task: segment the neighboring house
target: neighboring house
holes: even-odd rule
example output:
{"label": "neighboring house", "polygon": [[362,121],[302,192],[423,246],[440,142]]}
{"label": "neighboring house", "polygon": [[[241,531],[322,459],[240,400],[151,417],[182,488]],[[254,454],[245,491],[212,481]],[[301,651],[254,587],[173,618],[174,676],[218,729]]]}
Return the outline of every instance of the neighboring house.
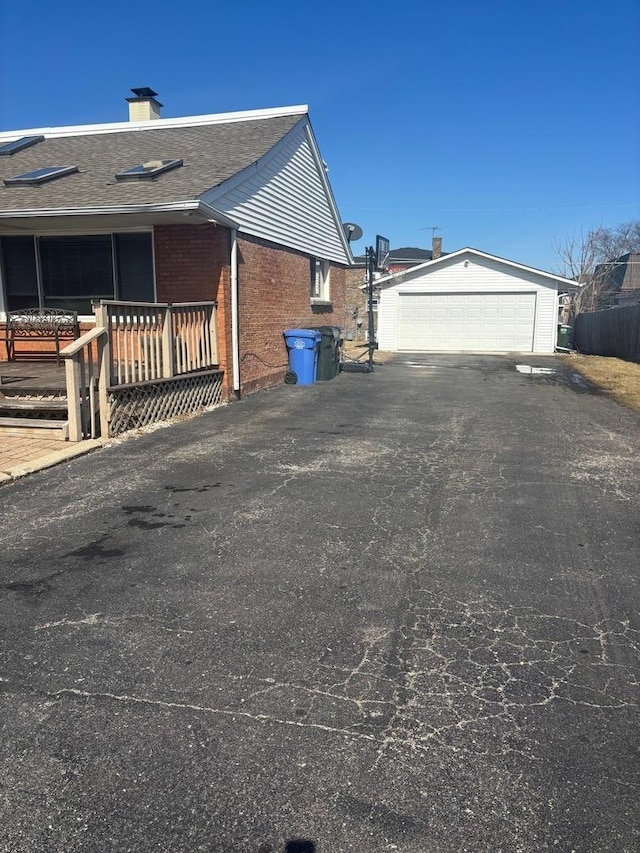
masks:
{"label": "neighboring house", "polygon": [[[368,330],[368,298],[366,256],[354,256],[354,263],[347,273],[347,300],[352,318],[350,324],[347,328],[350,338],[365,340]],[[409,268],[442,255],[442,238],[434,236],[432,250],[413,247],[406,247],[390,250],[387,262],[387,273],[395,273]],[[378,296],[377,280],[381,277],[381,273],[376,273],[376,284],[373,303],[374,315],[374,328],[377,328]]]}
{"label": "neighboring house", "polygon": [[640,253],[627,253],[608,263],[597,265],[594,275],[597,288],[595,293],[593,310],[615,307],[622,307],[640,302]]}
{"label": "neighboring house", "polygon": [[402,271],[422,263],[439,258],[444,254],[442,251],[442,238],[434,236],[432,242],[432,250],[412,247],[407,247],[391,250],[388,257],[387,264],[387,269],[390,274]]}
{"label": "neighboring house", "polygon": [[167,119],[160,118],[160,106],[152,89],[137,89],[130,101],[129,122],[0,132],[0,326],[6,311],[29,307],[63,307],[80,312],[83,330],[93,323],[92,302],[98,299],[165,303],[217,301],[220,367],[224,372],[224,397],[281,382],[288,366],[282,333],[285,328],[312,325],[346,325],[345,274],[352,256],[305,106]]}
{"label": "neighboring house", "polygon": [[558,292],[579,287],[570,280],[471,248],[465,248],[458,251],[379,279],[380,297],[378,312],[378,344],[381,349],[395,351],[420,351],[519,352],[552,353],[557,345]]}
{"label": "neighboring house", "polygon": [[364,256],[355,256],[352,264],[345,274],[345,295],[348,318],[345,330],[346,337],[350,340],[363,340],[367,324],[367,304],[366,293],[363,292],[362,287],[367,278],[366,262]]}

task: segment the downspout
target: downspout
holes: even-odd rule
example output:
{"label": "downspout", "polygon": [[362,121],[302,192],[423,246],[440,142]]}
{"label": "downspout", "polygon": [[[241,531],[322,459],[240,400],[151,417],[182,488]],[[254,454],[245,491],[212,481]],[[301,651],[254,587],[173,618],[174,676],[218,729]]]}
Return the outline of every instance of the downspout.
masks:
{"label": "downspout", "polygon": [[235,395],[240,397],[240,371],[239,348],[239,322],[238,299],[238,263],[237,240],[237,229],[231,229],[231,268],[230,272],[231,280],[231,309],[232,331],[232,366],[233,388]]}

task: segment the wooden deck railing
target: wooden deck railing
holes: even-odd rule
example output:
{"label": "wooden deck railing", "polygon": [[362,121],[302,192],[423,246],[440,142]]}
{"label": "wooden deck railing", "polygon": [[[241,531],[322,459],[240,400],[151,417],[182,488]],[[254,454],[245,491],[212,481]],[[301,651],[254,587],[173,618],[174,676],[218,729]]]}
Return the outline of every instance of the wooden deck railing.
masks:
{"label": "wooden deck railing", "polygon": [[97,325],[107,329],[109,336],[108,358],[109,386],[112,387],[177,376],[214,367],[218,362],[216,302],[168,304],[103,301],[95,309]]}
{"label": "wooden deck railing", "polygon": [[[103,327],[95,327],[59,352],[65,361],[65,366],[68,412],[69,441],[76,441],[99,436],[98,419],[100,417],[101,427],[105,424],[106,408],[103,404],[106,389],[100,380],[104,372],[107,340],[107,330]],[[97,362],[93,357],[97,348]]]}
{"label": "wooden deck railing", "polygon": [[[126,389],[129,394],[139,391],[140,387],[206,371],[218,366],[216,302],[169,304],[103,301],[95,307],[96,327],[62,350],[60,354],[65,360],[69,421],[69,440],[74,441],[110,435],[111,397],[118,389]],[[150,423],[157,414],[155,406],[147,419]],[[177,401],[176,406],[188,405]]]}

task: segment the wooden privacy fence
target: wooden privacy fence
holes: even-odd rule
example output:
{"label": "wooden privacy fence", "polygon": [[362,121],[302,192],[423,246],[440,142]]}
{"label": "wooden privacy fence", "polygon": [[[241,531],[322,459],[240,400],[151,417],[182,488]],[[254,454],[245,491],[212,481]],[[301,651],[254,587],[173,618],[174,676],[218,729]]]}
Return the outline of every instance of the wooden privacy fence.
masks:
{"label": "wooden privacy fence", "polygon": [[114,436],[128,430],[196,411],[221,402],[223,373],[218,367],[217,315],[215,302],[170,304],[103,301],[95,307],[96,327],[60,353],[66,359],[67,393],[69,403],[70,441],[98,436],[96,412],[98,412],[101,436]]}
{"label": "wooden privacy fence", "polygon": [[578,351],[587,354],[615,357],[629,361],[640,363],[640,304],[631,306],[615,308],[595,312],[578,314],[574,326],[574,345]]}

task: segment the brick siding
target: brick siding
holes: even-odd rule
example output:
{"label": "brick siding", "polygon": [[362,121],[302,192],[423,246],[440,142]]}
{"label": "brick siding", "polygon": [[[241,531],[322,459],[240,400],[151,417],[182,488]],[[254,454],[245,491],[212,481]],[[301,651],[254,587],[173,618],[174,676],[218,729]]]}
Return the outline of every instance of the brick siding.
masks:
{"label": "brick siding", "polygon": [[155,226],[154,231],[156,290],[158,302],[184,302],[217,301],[218,337],[220,366],[224,371],[223,396],[228,399],[233,393],[232,363],[230,357],[232,350],[230,291],[230,230],[219,226],[203,224],[199,225],[177,225]]}
{"label": "brick siding", "polygon": [[368,328],[367,309],[367,291],[360,288],[367,276],[366,266],[351,267],[345,271],[346,285],[346,305],[348,316],[345,332],[348,339],[357,340],[364,340],[365,332]]}
{"label": "brick siding", "polygon": [[309,256],[257,238],[240,235],[238,240],[239,282],[239,309],[240,313],[239,334],[242,392],[247,393],[281,383],[288,369],[288,358],[283,336],[284,329],[310,326],[335,325],[345,328],[347,323],[345,266],[331,265],[329,287],[331,304],[311,306],[310,295],[310,263]]}
{"label": "brick siding", "polygon": [[[238,235],[239,327],[241,393],[245,394],[281,383],[288,369],[288,357],[282,332],[287,328],[327,325],[337,325],[347,331],[354,322],[349,312],[353,300],[348,280],[353,271],[332,263],[330,271],[330,303],[312,306],[310,298],[310,256],[257,238]],[[218,335],[220,366],[224,373],[223,397],[228,400],[233,395],[232,334],[230,262],[230,230],[216,225],[157,225],[154,229],[156,296],[158,302],[184,302],[217,301]],[[91,324],[82,324],[81,333],[93,328]]]}

